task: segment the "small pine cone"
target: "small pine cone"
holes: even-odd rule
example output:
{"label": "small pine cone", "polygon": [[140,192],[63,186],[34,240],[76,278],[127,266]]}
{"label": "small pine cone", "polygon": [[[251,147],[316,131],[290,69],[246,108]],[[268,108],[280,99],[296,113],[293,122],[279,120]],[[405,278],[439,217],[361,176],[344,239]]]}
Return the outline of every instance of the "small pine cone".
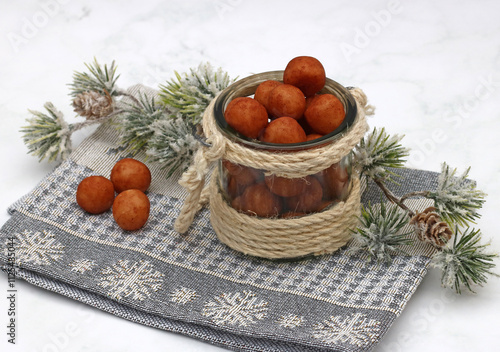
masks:
{"label": "small pine cone", "polygon": [[74,99],[73,102],[74,111],[88,120],[95,120],[108,115],[113,111],[114,107],[113,101],[109,93],[103,95],[97,92],[93,91],[89,91],[78,94]]}
{"label": "small pine cone", "polygon": [[431,243],[437,247],[441,247],[445,245],[447,241],[451,238],[452,232],[447,223],[442,221],[440,215],[435,212],[437,208],[429,207],[422,212],[417,214],[410,220],[410,224],[414,224],[418,238],[422,241]]}

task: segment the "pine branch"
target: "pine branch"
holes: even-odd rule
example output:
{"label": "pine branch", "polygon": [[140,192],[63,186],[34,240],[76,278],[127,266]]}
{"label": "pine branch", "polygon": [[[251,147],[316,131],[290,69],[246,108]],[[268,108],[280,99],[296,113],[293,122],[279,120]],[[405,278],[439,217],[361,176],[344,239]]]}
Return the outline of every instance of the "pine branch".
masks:
{"label": "pine branch", "polygon": [[467,226],[467,222],[472,222],[481,216],[476,210],[480,209],[485,201],[486,194],[476,188],[476,184],[467,179],[470,168],[466,169],[464,173],[459,177],[455,177],[457,169],[452,169],[445,163],[443,163],[441,173],[438,179],[438,186],[436,191],[430,191],[427,197],[434,200],[437,211],[445,221],[451,224],[455,222],[460,225]]}
{"label": "pine branch", "polygon": [[199,146],[199,142],[192,134],[193,129],[191,124],[181,117],[177,117],[173,119],[164,119],[156,121],[153,125],[154,134],[148,145],[147,154],[153,162],[157,162],[164,168],[169,170],[167,178],[171,176],[176,170],[181,170],[185,171],[192,161],[193,156]]}
{"label": "pine branch", "polygon": [[485,252],[488,245],[480,245],[481,236],[480,230],[476,230],[468,228],[462,233],[455,229],[455,238],[433,256],[431,264],[435,267],[439,268],[443,271],[441,281],[443,286],[449,288],[454,289],[459,295],[461,292],[461,287],[465,286],[469,291],[473,292],[472,285],[477,285],[482,286],[487,283],[488,275],[499,276],[491,271],[495,266],[494,260],[499,255]]}
{"label": "pine branch", "polygon": [[377,179],[383,181],[393,181],[392,177],[397,175],[387,168],[402,168],[406,162],[405,158],[409,155],[409,149],[405,148],[399,143],[404,136],[395,135],[391,136],[386,133],[385,128],[378,130],[375,127],[374,130],[361,140],[359,144],[354,150],[355,162],[362,175],[365,175],[373,179]]}
{"label": "pine branch", "polygon": [[206,108],[213,99],[234,80],[230,79],[228,74],[219,68],[215,73],[210,63],[205,64],[200,64],[197,69],[191,69],[189,74],[185,73],[182,75],[175,71],[176,79],[166,83],[165,85],[160,85],[160,98],[162,103],[168,107],[168,109],[179,114],[190,123],[195,125],[200,123],[204,112]]}
{"label": "pine branch", "polygon": [[21,128],[21,133],[23,133],[23,140],[28,148],[28,153],[38,157],[40,161],[47,159],[51,161],[58,159],[64,159],[71,152],[71,141],[69,137],[71,133],[70,127],[64,119],[62,112],[58,111],[52,103],[47,102],[44,106],[48,114],[42,112],[30,110],[28,111],[35,116],[27,120],[28,125]]}
{"label": "pine branch", "polygon": [[382,201],[378,210],[369,205],[367,208],[362,207],[362,213],[360,218],[361,224],[354,233],[354,237],[358,243],[352,246],[348,251],[353,252],[364,251],[368,253],[370,260],[374,258],[379,262],[390,262],[392,253],[405,253],[399,247],[403,245],[410,245],[414,242],[407,237],[409,233],[401,233],[402,228],[408,223],[406,213],[402,212],[398,207],[392,206],[386,207]]}
{"label": "pine branch", "polygon": [[115,61],[112,62],[109,68],[106,64],[102,67],[94,57],[94,62],[91,64],[84,63],[90,73],[84,72],[75,72],[73,76],[73,82],[69,85],[71,90],[70,94],[73,98],[82,93],[94,91],[104,95],[108,94],[111,96],[116,96],[120,94],[116,87],[116,82],[119,77],[119,75],[115,77],[116,71]]}
{"label": "pine branch", "polygon": [[153,126],[156,121],[168,118],[166,110],[161,106],[157,104],[154,97],[148,98],[145,94],[134,100],[132,104],[128,104],[123,113],[118,120],[118,129],[120,133],[121,142],[126,145],[135,153],[147,146],[154,134]]}

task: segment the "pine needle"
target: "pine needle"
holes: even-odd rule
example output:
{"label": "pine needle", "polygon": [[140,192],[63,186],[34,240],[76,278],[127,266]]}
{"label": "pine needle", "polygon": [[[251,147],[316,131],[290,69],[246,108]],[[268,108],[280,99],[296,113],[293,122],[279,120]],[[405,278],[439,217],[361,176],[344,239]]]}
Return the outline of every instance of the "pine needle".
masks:
{"label": "pine needle", "polygon": [[153,126],[154,134],[150,141],[146,152],[153,162],[157,162],[164,168],[169,170],[167,177],[168,178],[177,170],[186,170],[191,163],[194,155],[199,146],[199,142],[192,134],[193,129],[191,125],[181,117],[177,116],[176,118],[165,119],[156,121]]}
{"label": "pine needle", "polygon": [[156,121],[168,118],[167,113],[163,106],[157,104],[154,97],[150,98],[144,94],[140,96],[136,103],[132,104],[129,104],[123,109],[124,111],[117,120],[122,144],[127,145],[132,152],[135,153],[139,152],[142,148],[147,146],[154,134],[153,126]]}
{"label": "pine needle", "polygon": [[75,72],[73,76],[73,82],[69,85],[71,90],[70,95],[74,97],[81,93],[92,91],[98,92],[103,95],[109,94],[110,96],[114,96],[118,94],[116,87],[116,82],[119,77],[119,75],[115,77],[116,71],[115,61],[112,62],[109,68],[106,64],[102,67],[94,57],[94,62],[90,64],[85,63],[85,65],[89,71],[89,73],[85,72]]}
{"label": "pine needle", "polygon": [[353,235],[358,243],[352,246],[349,251],[353,252],[364,251],[368,253],[370,260],[373,258],[380,262],[391,262],[393,253],[401,253],[405,254],[399,247],[403,245],[410,245],[414,242],[407,236],[412,232],[401,233],[401,229],[408,223],[407,214],[395,205],[390,205],[387,208],[382,201],[378,210],[369,204],[367,208],[362,206],[362,211],[360,219],[361,224]]}
{"label": "pine needle", "polygon": [[39,111],[29,110],[33,117],[26,120],[29,124],[22,127],[20,131],[23,135],[23,140],[28,148],[28,153],[38,157],[40,161],[47,159],[51,161],[58,159],[65,159],[71,150],[70,128],[63,118],[62,112],[58,111],[52,103],[47,102],[44,106],[48,114]]}
{"label": "pine needle", "polygon": [[176,113],[180,113],[180,116],[193,125],[200,123],[204,112],[209,103],[225,88],[234,81],[229,78],[229,75],[220,68],[215,71],[209,63],[204,64],[200,64],[197,69],[192,68],[189,73],[180,74],[175,72],[176,79],[174,79],[164,85],[160,85],[160,94],[161,102],[170,110]]}
{"label": "pine needle", "polygon": [[409,149],[405,148],[399,143],[404,136],[395,135],[391,136],[386,133],[385,128],[378,130],[375,127],[374,130],[361,140],[354,152],[355,162],[362,174],[374,179],[378,179],[384,181],[393,181],[391,177],[398,176],[387,168],[403,168],[406,158],[409,154]]}
{"label": "pine needle", "polygon": [[474,220],[480,217],[478,211],[482,206],[485,201],[486,194],[476,188],[476,183],[466,179],[471,168],[467,168],[461,176],[455,177],[457,169],[452,169],[445,163],[443,163],[441,173],[438,179],[438,186],[435,192],[429,192],[428,197],[434,200],[437,211],[444,220],[451,224],[454,223],[465,226],[470,222],[474,223]]}
{"label": "pine needle", "polygon": [[482,286],[487,283],[488,275],[499,276],[490,270],[495,267],[494,259],[499,256],[496,254],[486,253],[485,249],[487,248],[489,244],[483,245],[479,244],[481,237],[480,230],[467,228],[462,234],[456,230],[454,239],[433,256],[431,264],[435,267],[440,268],[442,272],[441,282],[443,287],[454,289],[459,295],[461,292],[461,287],[465,286],[469,291],[473,292],[472,285],[477,285]]}

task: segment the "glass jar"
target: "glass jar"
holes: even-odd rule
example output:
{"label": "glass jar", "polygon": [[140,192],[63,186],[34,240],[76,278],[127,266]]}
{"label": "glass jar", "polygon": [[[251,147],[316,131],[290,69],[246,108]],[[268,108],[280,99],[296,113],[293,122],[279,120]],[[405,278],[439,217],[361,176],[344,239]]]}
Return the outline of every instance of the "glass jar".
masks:
{"label": "glass jar", "polygon": [[[241,212],[260,217],[271,218],[288,218],[306,215],[324,210],[348,197],[351,181],[351,152],[337,162],[321,171],[301,178],[287,178],[274,175],[267,170],[256,169],[245,165],[239,165],[224,159],[219,161],[219,188],[223,197],[231,207]],[[267,143],[243,136],[228,125],[224,117],[224,112],[228,103],[236,97],[252,97],[260,83],[269,80],[282,81],[284,71],[272,71],[253,75],[235,82],[223,91],[216,100],[214,106],[214,114],[217,126],[224,135],[233,141],[250,148],[279,153],[291,153],[321,146],[334,141],[342,135],[354,122],[357,112],[355,100],[346,88],[327,77],[325,86],[318,94],[330,93],[334,95],[344,104],[345,118],[339,127],[332,132],[319,138],[302,143],[286,144]]]}

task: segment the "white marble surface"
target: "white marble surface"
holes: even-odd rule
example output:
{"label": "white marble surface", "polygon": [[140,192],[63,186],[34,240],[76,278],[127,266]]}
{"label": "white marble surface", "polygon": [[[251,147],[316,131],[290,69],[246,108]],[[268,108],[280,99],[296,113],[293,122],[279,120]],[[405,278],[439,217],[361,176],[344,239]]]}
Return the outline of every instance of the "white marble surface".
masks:
{"label": "white marble surface", "polygon": [[[73,70],[84,70],[83,64],[96,57],[102,62],[117,61],[121,88],[140,83],[155,87],[173,77],[173,70],[183,72],[206,60],[240,78],[255,72],[282,69],[291,58],[300,55],[316,56],[324,64],[328,76],[343,84],[362,87],[378,111],[370,121],[371,126],[386,126],[390,133],[405,134],[404,144],[413,150],[409,163],[412,167],[438,171],[443,160],[460,170],[472,165],[471,175],[489,195],[478,224],[487,239],[492,238],[492,250],[500,251],[497,225],[500,195],[497,178],[500,171],[498,132],[500,128],[500,29],[498,1],[385,1],[271,1],[256,0],[166,1],[34,0],[20,2],[1,1],[0,10],[0,122],[0,166],[0,224],[8,219],[6,207],[27,192],[54,167],[27,154],[19,130],[28,116],[27,109],[41,109],[45,101],[52,101],[72,121],[73,115],[66,85],[71,81]],[[151,351],[223,351],[203,342],[129,322],[19,281],[17,346],[6,343],[7,299],[0,300],[0,351]],[[498,351],[498,329],[500,325],[500,279],[493,279],[475,295],[455,296],[440,288],[438,270],[431,270],[376,351]],[[0,296],[5,298],[7,288],[5,275],[0,275]],[[73,136],[76,145],[93,130],[88,129]]]}

